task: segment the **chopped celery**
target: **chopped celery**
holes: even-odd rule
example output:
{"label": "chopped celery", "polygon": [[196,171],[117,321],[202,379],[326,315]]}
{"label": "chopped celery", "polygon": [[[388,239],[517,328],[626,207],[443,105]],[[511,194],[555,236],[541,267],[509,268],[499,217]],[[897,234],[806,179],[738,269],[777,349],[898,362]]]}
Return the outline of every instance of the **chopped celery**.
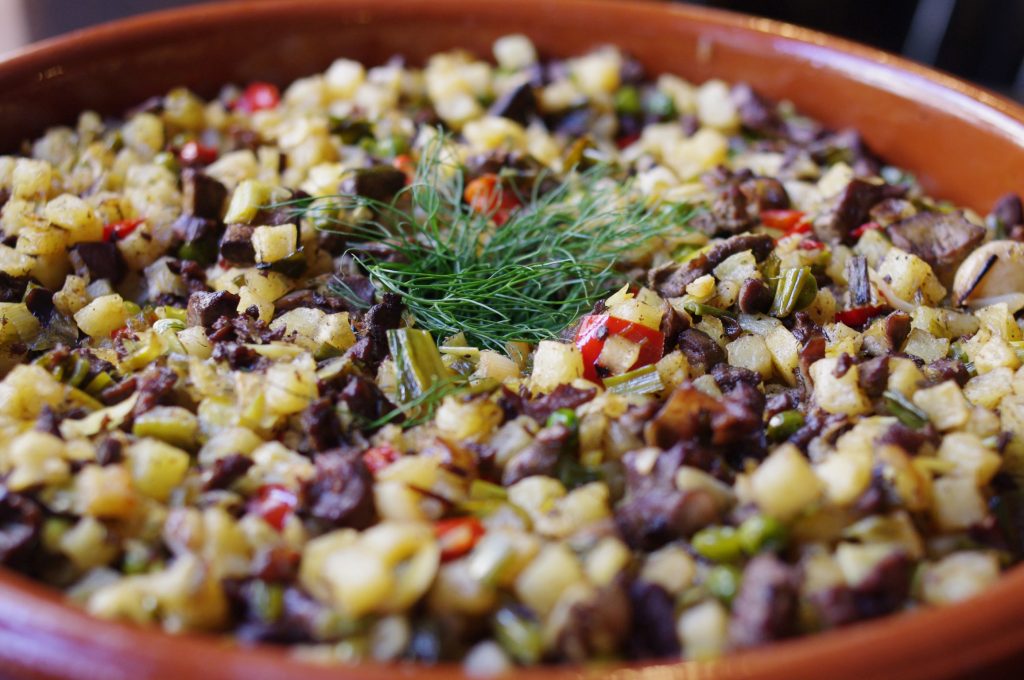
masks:
{"label": "chopped celery", "polygon": [[540,625],[537,621],[522,615],[518,612],[510,608],[504,608],[495,613],[494,626],[497,641],[505,650],[512,657],[518,662],[525,665],[531,665],[539,662],[544,646],[543,637]]}
{"label": "chopped celery", "polygon": [[766,432],[769,439],[776,442],[787,439],[804,425],[804,417],[798,410],[789,410],[775,414],[770,418]]}
{"label": "chopped celery", "polygon": [[437,383],[449,380],[454,375],[444,364],[439,351],[432,337],[427,331],[409,328],[402,328],[387,331],[389,348],[394,361],[398,382],[398,392],[399,400],[404,403],[421,396]]}
{"label": "chopped celery", "polygon": [[604,379],[604,385],[608,391],[617,394],[630,394],[639,395],[660,392],[665,388],[655,364],[652,364],[618,376],[614,376]]}
{"label": "chopped celery", "polygon": [[174,319],[185,323],[187,319],[187,313],[185,309],[171,306],[161,306],[155,310],[158,316],[163,319]]}
{"label": "chopped celery", "polygon": [[699,316],[709,316],[734,318],[734,315],[723,309],[691,300],[684,303],[684,309],[692,315]]}
{"label": "chopped celery", "polygon": [[66,374],[65,379],[68,384],[74,387],[79,387],[86,378],[90,370],[90,365],[88,361],[80,356],[72,356],[71,363],[70,373]]}
{"label": "chopped celery", "polygon": [[92,396],[97,394],[107,387],[113,384],[114,380],[108,373],[104,371],[96,375],[83,389]]}
{"label": "chopped celery", "polygon": [[780,318],[787,317],[795,311],[805,308],[813,302],[818,292],[817,284],[809,267],[789,268],[782,272],[777,285],[770,312],[774,316]]}
{"label": "chopped celery", "polygon": [[503,500],[507,499],[507,490],[503,486],[479,479],[474,479],[471,484],[470,489],[470,498],[477,500]]}
{"label": "chopped celery", "polygon": [[895,417],[903,424],[908,427],[919,429],[929,422],[928,416],[908,399],[900,393],[892,390],[887,390],[883,394],[888,412]]}

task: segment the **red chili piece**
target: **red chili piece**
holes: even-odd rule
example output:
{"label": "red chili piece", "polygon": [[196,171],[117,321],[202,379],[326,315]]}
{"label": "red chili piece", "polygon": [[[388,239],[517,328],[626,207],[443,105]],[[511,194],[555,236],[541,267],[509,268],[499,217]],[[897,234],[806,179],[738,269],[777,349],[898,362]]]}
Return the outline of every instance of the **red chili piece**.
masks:
{"label": "red chili piece", "polygon": [[298,500],[296,494],[281,485],[275,484],[268,484],[260,487],[257,492],[256,497],[250,510],[263,518],[266,522],[279,531],[283,530],[285,521],[289,514],[293,513],[298,504]]}
{"label": "red chili piece", "polygon": [[661,332],[642,325],[605,314],[583,316],[575,338],[575,343],[583,355],[584,377],[594,382],[600,382],[597,370],[597,361],[609,336],[616,335],[641,346],[637,360],[629,370],[633,370],[656,362],[662,358],[664,346],[664,336]]}
{"label": "red chili piece", "polygon": [[760,221],[767,227],[782,231],[787,235],[802,233],[808,233],[811,229],[811,223],[805,219],[805,215],[802,211],[796,210],[779,209],[781,210],[765,210],[760,212]]}
{"label": "red chili piece", "polygon": [[240,111],[248,113],[276,108],[280,101],[280,91],[275,85],[264,82],[252,82],[234,103],[234,109]]}
{"label": "red chili piece", "polygon": [[882,230],[882,226],[876,222],[871,221],[861,225],[850,232],[851,237],[858,239],[864,235],[867,231]]}
{"label": "red chili piece", "polygon": [[464,199],[475,212],[490,216],[498,226],[505,224],[513,211],[522,204],[513,192],[503,189],[498,176],[492,173],[487,173],[469,182],[464,191]]}
{"label": "red chili piece", "polygon": [[468,553],[486,531],[480,520],[474,517],[461,517],[436,521],[434,528],[441,550],[441,562],[451,561]]}
{"label": "red chili piece", "polygon": [[103,233],[103,241],[121,240],[127,237],[136,230],[138,226],[145,221],[142,219],[135,219],[131,220],[123,220],[105,225]]}
{"label": "red chili piece", "polygon": [[387,467],[398,459],[402,455],[389,445],[382,445],[368,449],[363,455],[363,461],[371,472],[375,474]]}
{"label": "red chili piece", "polygon": [[218,150],[214,147],[203,145],[193,140],[184,144],[181,148],[178,155],[181,162],[187,166],[204,165],[208,165],[216,161],[219,155]]}
{"label": "red chili piece", "polygon": [[862,326],[874,317],[885,311],[887,307],[883,305],[866,305],[863,306],[837,312],[835,316],[835,320],[851,327],[857,327]]}

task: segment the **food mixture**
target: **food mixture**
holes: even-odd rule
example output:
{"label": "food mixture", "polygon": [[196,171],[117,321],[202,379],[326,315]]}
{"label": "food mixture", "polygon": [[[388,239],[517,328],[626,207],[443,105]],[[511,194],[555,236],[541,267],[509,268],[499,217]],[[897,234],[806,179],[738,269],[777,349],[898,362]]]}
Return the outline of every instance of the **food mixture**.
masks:
{"label": "food mixture", "polygon": [[572,59],[541,62],[527,37],[507,36],[494,43],[495,64],[458,51],[435,55],[421,70],[396,59],[373,68],[345,59],[280,91],[268,82],[226,87],[210,102],[179,88],[110,120],[91,112],[0,159],[0,564],[52,585],[96,616],[290,646],[302,657],[346,661],[461,662],[474,674],[544,663],[677,658],[704,659],[899,612],[960,601],[986,588],[1022,555],[1024,455],[1024,221],[1019,197],[1008,195],[985,217],[925,195],[912,176],[880,161],[853,130],[832,131],[744,85],[646,76],[640,64],[608,46]]}

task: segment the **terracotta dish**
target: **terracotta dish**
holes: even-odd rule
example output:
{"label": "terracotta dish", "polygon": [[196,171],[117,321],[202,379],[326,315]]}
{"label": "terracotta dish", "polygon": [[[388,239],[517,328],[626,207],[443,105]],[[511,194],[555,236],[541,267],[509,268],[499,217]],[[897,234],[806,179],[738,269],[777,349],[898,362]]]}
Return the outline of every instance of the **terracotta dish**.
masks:
{"label": "terracotta dish", "polygon": [[[266,2],[207,5],[123,21],[33,46],[0,61],[0,145],[7,152],[54,124],[71,122],[85,107],[112,114],[181,84],[209,97],[225,82],[271,81],[281,84],[324,68],[339,56],[377,64],[398,53],[415,63],[440,50],[461,46],[485,55],[496,37],[517,31],[528,34],[543,53],[556,57],[576,54],[602,43],[613,43],[640,60],[651,73],[668,72],[699,82],[711,77],[750,82],[766,97],[791,100],[799,110],[833,127],[854,126],[880,155],[916,174],[926,192],[984,212],[1007,190],[1024,190],[1024,109],[990,93],[884,53],[774,21],[681,6],[595,0],[432,0],[270,0]],[[599,669],[547,668],[525,671],[530,678],[709,678],[717,680],[744,678],[946,678],[972,672],[1024,650],[1024,572],[1019,566],[986,593],[962,605],[897,616],[710,662]],[[459,675],[457,667],[306,666],[276,648],[239,648],[225,638],[181,636],[94,619],[64,603],[59,594],[14,575],[0,572],[0,678],[90,678],[392,678],[398,675],[427,680]]]}

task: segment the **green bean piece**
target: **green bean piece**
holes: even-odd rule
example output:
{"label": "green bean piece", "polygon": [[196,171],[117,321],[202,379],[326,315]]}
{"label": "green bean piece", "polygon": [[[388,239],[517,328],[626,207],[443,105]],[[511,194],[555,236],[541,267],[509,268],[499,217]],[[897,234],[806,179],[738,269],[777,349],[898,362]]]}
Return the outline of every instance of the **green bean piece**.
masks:
{"label": "green bean piece", "polygon": [[543,636],[538,622],[520,615],[511,609],[503,608],[495,614],[494,625],[495,635],[498,642],[511,657],[523,665],[533,665],[539,661],[543,650]]}
{"label": "green bean piece", "polygon": [[693,547],[699,555],[716,562],[730,562],[740,558],[742,551],[739,537],[735,528],[728,526],[706,527],[695,534],[691,541]]}
{"label": "green bean piece", "polygon": [[547,419],[546,426],[551,427],[561,425],[572,431],[576,431],[579,425],[577,415],[573,409],[567,408],[562,408],[553,412]]}
{"label": "green bean piece", "polygon": [[652,364],[617,376],[609,377],[604,380],[604,386],[610,392],[618,394],[632,394],[639,395],[660,392],[665,388],[655,365]]}
{"label": "green bean piece", "polygon": [[153,159],[153,163],[163,167],[176,174],[181,170],[177,159],[174,154],[166,151],[163,151],[156,154]]}
{"label": "green bean piece", "polygon": [[735,316],[726,310],[713,306],[693,301],[689,301],[683,304],[685,311],[693,315],[700,316],[709,316],[733,318]]}
{"label": "green bean piece", "polygon": [[817,284],[809,267],[784,269],[778,282],[770,312],[772,316],[783,318],[810,305],[818,293]]}
{"label": "green bean piece", "polygon": [[741,524],[738,530],[738,538],[743,551],[750,555],[754,555],[764,550],[776,551],[784,547],[787,537],[786,527],[776,519],[765,515],[755,515],[750,517]]}
{"label": "green bean piece", "polygon": [[740,571],[735,567],[728,565],[717,565],[708,571],[705,577],[704,584],[709,593],[727,605],[731,602],[739,590],[741,579]]}
{"label": "green bean piece", "polygon": [[887,411],[898,419],[901,423],[910,428],[917,429],[925,426],[929,421],[928,416],[908,399],[899,392],[892,390],[887,390],[883,394]]}
{"label": "green bean piece", "polygon": [[395,365],[398,381],[398,395],[401,402],[405,403],[423,395],[434,385],[450,379],[453,374],[445,365],[433,339],[427,331],[410,328],[401,328],[387,331],[388,343]]}
{"label": "green bean piece", "polygon": [[802,427],[805,421],[802,413],[796,410],[788,410],[773,415],[769,420],[766,433],[769,439],[776,442],[786,440]]}
{"label": "green bean piece", "polygon": [[261,580],[252,580],[250,584],[249,597],[252,610],[260,620],[266,623],[272,623],[278,620],[283,612],[283,588],[278,584],[271,583]]}
{"label": "green bean piece", "polygon": [[508,495],[506,488],[498,484],[496,484],[479,479],[475,479],[471,482],[470,489],[470,498],[476,500],[503,500],[507,499]]}
{"label": "green bean piece", "polygon": [[79,387],[87,377],[91,369],[89,361],[79,356],[74,356],[72,360],[70,372],[66,377],[66,383],[74,387]]}
{"label": "green bean piece", "polygon": [[627,85],[620,88],[615,94],[614,103],[616,111],[623,114],[631,115],[635,115],[642,112],[642,106],[640,94],[636,87]]}

